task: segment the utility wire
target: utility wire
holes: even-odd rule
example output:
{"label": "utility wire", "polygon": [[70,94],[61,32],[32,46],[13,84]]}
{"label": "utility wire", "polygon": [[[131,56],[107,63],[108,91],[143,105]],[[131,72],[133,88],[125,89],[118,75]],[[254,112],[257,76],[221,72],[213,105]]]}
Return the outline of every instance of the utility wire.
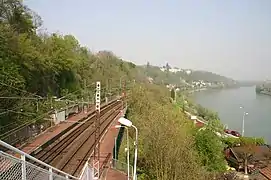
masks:
{"label": "utility wire", "polygon": [[24,97],[20,97],[16,96],[18,97],[14,96],[13,97],[11,96],[2,96],[4,97],[0,97],[0,99],[16,99],[29,100],[33,100],[44,99],[48,99],[46,98],[33,98],[29,97],[31,98]]}
{"label": "utility wire", "polygon": [[22,92],[35,96],[39,98],[43,98],[41,96],[28,92],[17,88],[9,85],[5,83],[1,82],[0,83],[1,84],[5,86],[7,86],[14,89],[19,91]]}
{"label": "utility wire", "polygon": [[20,126],[3,134],[0,135],[0,139],[2,139],[13,133],[14,133],[20,130],[26,126],[29,125],[42,118],[44,118],[45,115],[48,115],[48,112],[45,113],[31,120],[26,122]]}
{"label": "utility wire", "polygon": [[[24,105],[28,103],[26,102],[24,102],[24,103],[19,106],[20,107],[16,107],[10,110],[12,110],[12,111],[16,110],[20,108]],[[2,115],[6,113],[7,113],[7,111],[5,112],[1,112],[0,115]]]}
{"label": "utility wire", "polygon": [[[58,98],[59,100],[70,96],[75,94],[77,92],[82,90],[83,89],[79,89],[77,90],[76,90],[72,92],[71,92],[66,95],[62,97]],[[91,87],[91,85],[95,84],[96,83],[92,83],[87,86],[86,87],[86,88]]]}
{"label": "utility wire", "polygon": [[5,109],[4,108],[5,112],[0,113],[0,115],[10,112],[16,113],[19,114],[29,115],[30,117],[30,114],[35,115],[37,114],[33,113],[29,113],[31,112],[27,113],[22,112],[18,111],[15,111],[11,109]]}

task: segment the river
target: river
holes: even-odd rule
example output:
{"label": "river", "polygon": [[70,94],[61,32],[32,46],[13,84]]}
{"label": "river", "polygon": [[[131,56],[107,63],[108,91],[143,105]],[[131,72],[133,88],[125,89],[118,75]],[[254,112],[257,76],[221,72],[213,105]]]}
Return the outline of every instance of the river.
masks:
{"label": "river", "polygon": [[[210,90],[206,90],[193,93],[192,97],[195,102],[218,113],[222,123],[228,125],[229,129],[236,130],[241,133],[242,125],[242,120],[244,111],[249,113],[245,118],[245,136],[263,137],[270,145],[271,141],[271,96],[259,94],[256,94],[255,87],[242,87],[240,88],[230,89]],[[245,107],[240,110],[240,106]]]}

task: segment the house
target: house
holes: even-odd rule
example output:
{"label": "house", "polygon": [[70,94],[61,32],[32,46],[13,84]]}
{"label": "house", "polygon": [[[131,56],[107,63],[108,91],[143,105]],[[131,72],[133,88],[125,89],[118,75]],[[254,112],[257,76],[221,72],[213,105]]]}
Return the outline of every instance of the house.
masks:
{"label": "house", "polygon": [[271,167],[269,166],[264,168],[263,168],[258,171],[255,171],[257,172],[251,174],[250,176],[249,174],[249,179],[252,180],[271,180]]}
{"label": "house", "polygon": [[261,179],[267,178],[265,179],[270,180],[271,180],[271,166],[267,166],[269,167],[266,167],[262,169],[260,169],[260,174],[261,174],[265,177]]}
{"label": "house", "polygon": [[226,149],[225,152],[226,158],[229,163],[229,165],[240,171],[244,169],[243,167],[244,163],[243,161],[243,157],[245,153],[251,153],[252,151],[252,154],[248,161],[248,165],[254,169],[261,169],[267,167],[270,163],[271,165],[271,150],[269,146],[270,145],[260,145],[262,146],[257,146],[250,148],[249,148],[242,146],[230,148]]}

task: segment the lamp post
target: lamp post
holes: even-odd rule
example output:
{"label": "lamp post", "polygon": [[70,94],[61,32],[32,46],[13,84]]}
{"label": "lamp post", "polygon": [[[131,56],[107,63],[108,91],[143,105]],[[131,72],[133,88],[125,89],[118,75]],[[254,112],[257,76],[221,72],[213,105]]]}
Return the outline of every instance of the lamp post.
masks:
{"label": "lamp post", "polygon": [[136,126],[133,125],[131,121],[125,118],[121,117],[118,121],[120,123],[125,126],[129,127],[133,127],[135,129],[136,133],[135,147],[134,164],[133,180],[134,180],[138,179],[136,177],[136,173],[137,157],[138,141],[138,128],[137,130]]}
{"label": "lamp post", "polygon": [[[128,167],[127,172],[128,176],[128,180],[130,179],[130,162],[128,161],[130,161],[129,157],[130,159],[129,154],[129,132],[127,127],[125,126],[122,127],[124,127],[127,131],[127,165]],[[122,126],[121,125],[116,125],[115,128],[121,128]]]}
{"label": "lamp post", "polygon": [[122,107],[121,107],[123,111],[124,107],[124,103],[123,100],[117,99],[118,103],[120,100],[122,103]]}
{"label": "lamp post", "polygon": [[[242,136],[244,136],[245,126],[244,128],[245,124],[245,116],[248,115],[248,114],[249,113],[244,111],[243,113],[242,126]],[[243,109],[243,107],[240,107],[240,109]]]}

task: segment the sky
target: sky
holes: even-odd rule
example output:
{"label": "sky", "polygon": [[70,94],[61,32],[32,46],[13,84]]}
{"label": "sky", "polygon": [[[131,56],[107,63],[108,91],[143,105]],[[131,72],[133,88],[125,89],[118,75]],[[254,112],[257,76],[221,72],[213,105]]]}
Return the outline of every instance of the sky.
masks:
{"label": "sky", "polygon": [[133,62],[137,64],[145,64],[148,62],[153,65],[163,66],[168,62],[171,66],[175,66],[181,68],[189,68],[197,70],[207,70],[239,80],[264,80],[271,77],[271,0],[24,0],[25,4],[40,15],[43,21],[43,27],[49,32],[56,32],[74,35],[82,45],[86,46],[91,50],[95,52],[102,50],[109,50],[125,60]]}

